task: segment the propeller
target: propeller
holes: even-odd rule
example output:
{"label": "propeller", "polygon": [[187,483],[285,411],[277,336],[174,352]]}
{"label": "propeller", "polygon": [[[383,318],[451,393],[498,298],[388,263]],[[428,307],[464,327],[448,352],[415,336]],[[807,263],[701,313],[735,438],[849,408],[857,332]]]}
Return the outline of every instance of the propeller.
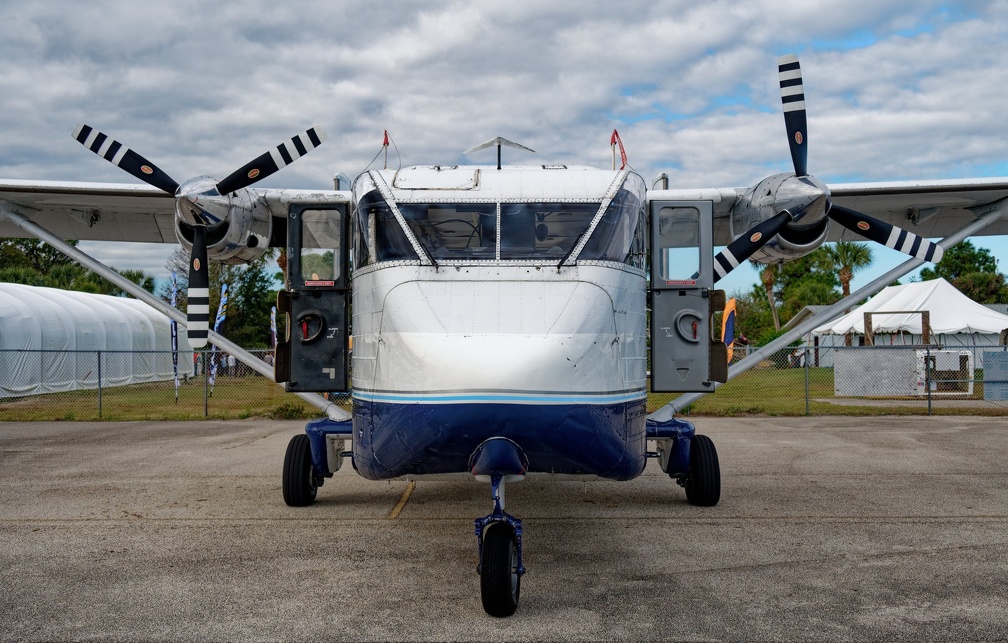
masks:
{"label": "propeller", "polygon": [[[845,207],[832,204],[827,186],[808,174],[808,156],[807,117],[801,68],[796,55],[784,55],[778,61],[779,80],[783,113],[794,171],[794,177],[777,174],[778,184],[772,188],[778,214],[761,222],[742,234],[716,256],[714,266],[716,281],[746,260],[790,224],[800,222],[807,229],[817,226],[825,216],[862,237],[923,260],[937,262],[942,258],[943,250],[939,245],[894,225]],[[750,200],[749,207],[756,207]],[[755,194],[756,187],[749,192]]]}
{"label": "propeller", "polygon": [[94,153],[139,179],[175,197],[179,184],[148,160],[101,132],[85,124],[79,124],[75,129],[72,135],[77,141]]}
{"label": "propeller", "polygon": [[[209,283],[206,221],[222,221],[230,208],[229,196],[273,174],[319,146],[328,136],[319,125],[309,129],[257,157],[216,184],[216,195],[200,176],[181,185],[147,159],[103,133],[85,124],[79,124],[72,133],[73,138],[97,155],[121,168],[136,178],[173,196],[177,201],[177,214],[191,225],[193,232],[192,248],[189,269],[189,283],[187,313],[187,333],[189,345],[197,349],[207,344],[209,329]],[[211,213],[206,209],[213,209],[217,214]]]}
{"label": "propeller", "polygon": [[793,221],[792,214],[788,210],[783,210],[775,216],[760,223],[741,235],[715,256],[713,267],[715,274],[714,278],[715,282],[727,275],[728,273],[750,257],[789,223]]}
{"label": "propeller", "polygon": [[937,244],[906,230],[856,211],[839,205],[833,205],[827,215],[839,224],[861,236],[911,256],[927,261],[936,263],[940,261],[944,251],[942,247]]}
{"label": "propeller", "polygon": [[237,191],[269,176],[303,156],[321,144],[328,137],[321,127],[317,126],[307,130],[254,159],[231,174],[217,184],[217,190],[222,195]]}
{"label": "propeller", "polygon": [[786,55],[779,58],[779,79],[785,123],[795,175],[801,177],[807,175],[807,119],[804,96],[804,90],[799,61],[796,55]]}

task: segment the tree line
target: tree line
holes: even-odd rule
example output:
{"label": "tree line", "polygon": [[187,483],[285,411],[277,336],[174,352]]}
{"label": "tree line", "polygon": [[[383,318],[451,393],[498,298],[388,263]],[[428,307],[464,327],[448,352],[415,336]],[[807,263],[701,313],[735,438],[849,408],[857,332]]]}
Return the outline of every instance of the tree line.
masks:
{"label": "tree line", "polygon": [[[736,298],[736,327],[738,334],[746,337],[751,344],[763,345],[782,334],[782,326],[807,305],[832,305],[850,294],[850,283],[855,273],[870,266],[873,259],[870,246],[860,243],[843,241],[824,245],[804,257],[779,265],[752,264],[759,269],[760,282],[747,291],[737,291],[729,296]],[[942,277],[968,297],[982,304],[1008,304],[1008,287],[1005,275],[998,271],[997,260],[988,249],[976,247],[967,240],[945,251],[940,263],[920,270],[920,282]]]}

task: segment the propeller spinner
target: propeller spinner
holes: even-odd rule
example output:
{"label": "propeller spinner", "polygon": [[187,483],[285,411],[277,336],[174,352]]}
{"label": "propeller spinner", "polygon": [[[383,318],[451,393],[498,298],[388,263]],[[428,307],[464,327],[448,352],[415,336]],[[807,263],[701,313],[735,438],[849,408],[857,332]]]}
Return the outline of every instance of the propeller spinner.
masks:
{"label": "propeller spinner", "polygon": [[196,349],[207,344],[209,328],[209,283],[206,233],[208,225],[220,223],[227,217],[234,194],[271,175],[314,149],[326,139],[326,132],[318,125],[271,149],[216,183],[206,177],[197,177],[180,184],[148,160],[105,134],[85,124],[80,124],[74,129],[73,137],[92,152],[126,171],[136,178],[175,197],[177,216],[193,229],[192,249],[190,259],[187,316],[187,336],[190,345]]}

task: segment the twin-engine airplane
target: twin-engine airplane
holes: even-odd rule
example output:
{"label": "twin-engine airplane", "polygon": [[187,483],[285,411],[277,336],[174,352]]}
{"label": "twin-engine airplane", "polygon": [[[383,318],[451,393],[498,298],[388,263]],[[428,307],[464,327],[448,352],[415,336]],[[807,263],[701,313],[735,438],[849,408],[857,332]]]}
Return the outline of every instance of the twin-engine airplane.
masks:
{"label": "twin-engine airplane", "polygon": [[[780,59],[780,84],[794,171],[773,175],[748,188],[648,189],[643,178],[626,167],[611,170],[569,165],[502,165],[501,148],[516,145],[500,137],[478,148],[497,147],[497,165],[438,165],[366,171],[347,190],[254,189],[252,185],[320,145],[325,133],[313,127],[221,180],[202,176],[179,184],[152,163],[92,127],[78,126],[75,140],[149,185],[0,181],[3,236],[37,236],[61,248],[61,238],[179,243],[192,250],[188,329],[191,344],[201,345],[207,338],[206,261],[248,262],[273,245],[287,249],[287,275],[277,306],[287,316],[289,335],[277,350],[275,381],[326,408],[315,392],[351,391],[353,415],[332,406],[289,443],[283,466],[283,496],[289,506],[307,505],[348,456],[356,473],[373,480],[461,475],[490,483],[493,511],[475,522],[483,609],[504,617],[517,610],[523,566],[522,521],[505,512],[505,485],[533,474],[626,480],[639,476],[653,457],[695,505],[715,505],[720,499],[720,469],[715,445],[686,420],[646,411],[648,385],[655,391],[709,391],[727,375],[726,345],[710,331],[712,314],[724,305],[714,282],[747,258],[773,264],[805,255],[826,242],[859,235],[925,260],[938,261],[944,247],[925,238],[949,235],[983,220],[986,234],[1007,234],[1008,225],[998,221],[1008,196],[1008,179],[827,185],[808,174],[806,112],[798,59]],[[131,292],[178,319],[181,314],[134,286]],[[65,251],[111,279],[114,273],[67,247]],[[272,372],[259,360],[246,354],[242,359],[261,372]],[[212,340],[239,355],[235,346],[209,332]],[[353,360],[348,360],[348,333],[353,327]]]}

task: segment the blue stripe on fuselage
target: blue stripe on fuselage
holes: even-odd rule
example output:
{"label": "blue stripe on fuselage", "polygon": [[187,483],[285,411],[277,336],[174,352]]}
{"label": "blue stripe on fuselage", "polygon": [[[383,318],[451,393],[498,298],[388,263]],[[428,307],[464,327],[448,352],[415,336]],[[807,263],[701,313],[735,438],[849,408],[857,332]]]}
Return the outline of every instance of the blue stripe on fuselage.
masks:
{"label": "blue stripe on fuselage", "polygon": [[517,443],[529,458],[529,471],[577,475],[590,475],[619,480],[632,479],[642,472],[645,464],[645,430],[646,400],[635,394],[638,399],[607,404],[575,403],[514,403],[497,400],[493,403],[457,402],[398,403],[374,401],[354,392],[353,433],[353,461],[359,474],[369,479],[386,479],[407,476],[467,472],[469,457],[480,443],[491,437],[505,437]]}
{"label": "blue stripe on fuselage", "polygon": [[524,404],[577,405],[606,405],[642,400],[645,396],[638,390],[615,393],[594,394],[590,393],[578,394],[559,394],[547,392],[495,391],[465,391],[408,393],[354,390],[354,398],[366,401],[405,404],[433,404],[456,403],[485,404],[507,403]]}

